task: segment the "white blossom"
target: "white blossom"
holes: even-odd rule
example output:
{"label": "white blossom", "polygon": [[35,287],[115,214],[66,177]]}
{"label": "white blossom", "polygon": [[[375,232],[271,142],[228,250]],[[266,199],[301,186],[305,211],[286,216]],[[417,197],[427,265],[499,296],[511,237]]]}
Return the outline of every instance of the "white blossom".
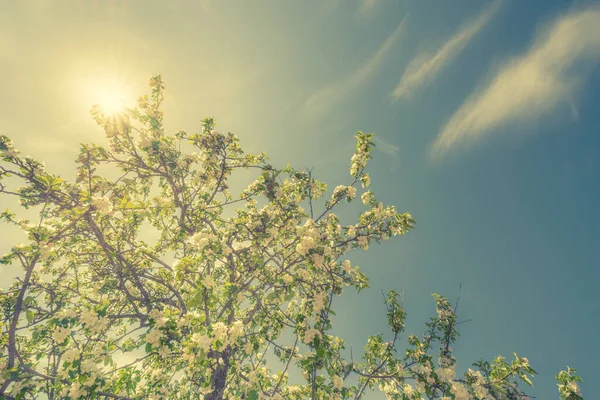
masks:
{"label": "white blossom", "polygon": [[343,386],[343,379],[340,377],[336,375],[335,374],[332,378],[332,381],[334,388],[338,389],[338,390],[342,388]]}
{"label": "white blossom", "polygon": [[298,243],[296,247],[296,251],[301,255],[306,255],[311,249],[315,247],[316,243],[315,239],[310,236],[306,236],[301,239],[300,243]]}
{"label": "white blossom", "polygon": [[98,213],[110,215],[113,211],[113,207],[112,203],[109,198],[105,196],[103,197],[99,197],[94,196],[92,199],[91,203],[94,208]]}
{"label": "white blossom", "polygon": [[356,196],[357,189],[353,186],[348,186],[346,190],[346,194],[349,199],[354,199]]}
{"label": "white blossom", "polygon": [[77,399],[84,396],[86,393],[82,386],[79,382],[73,382],[68,390],[68,396],[74,399]]}
{"label": "white blossom", "polygon": [[213,237],[212,235],[205,232],[198,232],[190,237],[189,239],[189,243],[199,251],[202,251],[205,247],[209,245]]}
{"label": "white blossom", "polygon": [[343,269],[347,272],[350,272],[352,268],[349,260],[344,260],[342,263],[342,265]]}
{"label": "white blossom", "polygon": [[150,344],[154,347],[158,345],[162,335],[161,331],[157,329],[152,329],[146,336],[146,342]]}
{"label": "white blossom", "polygon": [[70,334],[71,333],[71,329],[70,328],[60,327],[56,327],[52,333],[52,337],[55,342],[59,344],[62,344]]}
{"label": "white blossom", "polygon": [[459,383],[453,381],[451,390],[452,392],[455,396],[455,400],[469,400],[471,397],[466,387]]}
{"label": "white blossom", "polygon": [[78,348],[74,347],[71,347],[65,351],[62,355],[61,360],[65,362],[70,362],[75,360],[79,358],[80,354]]}
{"label": "white blossom", "polygon": [[326,292],[318,292],[320,293],[316,294],[313,300],[313,308],[314,312],[318,312],[322,310],[325,304],[326,294]]}
{"label": "white blossom", "polygon": [[368,250],[369,246],[369,240],[367,236],[359,236],[357,240],[360,247],[365,250]]}
{"label": "white blossom", "polygon": [[158,328],[166,326],[167,320],[164,315],[164,313],[160,311],[155,309],[156,310],[153,310],[148,314],[150,318],[154,320],[155,324],[154,326]]}
{"label": "white blossom", "polygon": [[212,276],[210,275],[208,275],[202,279],[202,285],[208,289],[214,288],[216,284]]}
{"label": "white blossom", "polygon": [[229,334],[232,342],[236,341],[239,338],[244,335],[244,329],[243,322],[238,320],[239,321],[234,321],[230,328],[230,330]]}
{"label": "white blossom", "polygon": [[87,359],[82,363],[80,367],[82,372],[85,373],[89,373],[97,371],[98,368],[96,363],[92,360],[91,359]]}
{"label": "white blossom", "polygon": [[194,333],[192,336],[192,341],[197,344],[200,348],[206,352],[209,350],[212,343],[212,339],[209,337],[205,335],[203,335],[199,333]]}
{"label": "white blossom", "polygon": [[219,321],[220,322],[217,322],[212,325],[213,333],[215,337],[215,340],[219,340],[223,341],[226,337],[227,333],[227,327],[224,323]]}
{"label": "white blossom", "polygon": [[371,182],[370,180],[370,176],[368,174],[364,174],[361,180],[362,184],[363,189],[364,188],[369,186]]}
{"label": "white blossom", "polygon": [[322,335],[319,333],[321,332],[316,329],[308,329],[305,334],[304,339],[303,338],[304,343],[308,344],[312,343],[315,337]]}
{"label": "white blossom", "polygon": [[436,373],[439,378],[440,379],[444,381],[452,381],[455,377],[455,372],[453,368],[449,367],[447,368],[442,368],[436,369]]}

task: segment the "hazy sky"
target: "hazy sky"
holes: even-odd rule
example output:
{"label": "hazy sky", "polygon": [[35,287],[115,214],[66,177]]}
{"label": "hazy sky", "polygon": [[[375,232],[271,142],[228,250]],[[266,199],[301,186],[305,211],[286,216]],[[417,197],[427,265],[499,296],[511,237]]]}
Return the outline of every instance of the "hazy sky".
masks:
{"label": "hazy sky", "polygon": [[[459,327],[462,334],[455,347],[462,370],[481,357],[491,360],[497,353],[512,359],[512,350],[528,358],[539,374],[530,393],[540,399],[558,398],[554,375],[566,365],[578,368],[584,380],[583,394],[591,399],[600,387],[592,371],[597,371],[600,304],[598,297],[600,245],[599,125],[600,121],[600,3],[585,1],[529,0],[481,1],[453,0],[334,0],[66,1],[0,0],[0,132],[13,138],[18,149],[46,162],[48,169],[71,179],[74,175],[74,160],[80,142],[104,142],[102,133],[88,115],[89,107],[109,90],[121,91],[125,104],[144,92],[148,76],[161,73],[166,83],[165,119],[168,130],[199,131],[202,117],[215,116],[219,129],[236,133],[248,152],[266,151],[278,166],[314,167],[313,174],[333,186],[348,182],[348,167],[357,129],[376,133],[377,149],[370,168],[374,192],[380,199],[414,215],[419,227],[406,236],[352,256],[371,279],[371,288],[357,296],[349,291],[338,303],[336,325],[346,332],[347,343],[360,351],[368,335],[386,331],[381,289],[404,291],[409,333],[423,334],[425,321],[434,313],[433,291],[455,300],[459,285],[463,284],[458,319],[472,319]],[[2,226],[0,250],[7,251],[13,239]],[[5,288],[16,271],[5,268],[0,275]]]}

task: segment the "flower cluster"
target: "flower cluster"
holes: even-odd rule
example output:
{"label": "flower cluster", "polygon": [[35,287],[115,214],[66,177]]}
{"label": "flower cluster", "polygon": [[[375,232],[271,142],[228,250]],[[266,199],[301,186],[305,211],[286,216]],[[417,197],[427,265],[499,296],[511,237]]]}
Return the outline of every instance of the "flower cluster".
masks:
{"label": "flower cluster", "polygon": [[193,235],[189,238],[189,242],[191,246],[192,246],[198,251],[202,251],[205,247],[209,245],[213,239],[213,235],[210,234],[205,232],[198,232]]}
{"label": "flower cluster", "polygon": [[93,310],[90,310],[83,312],[80,318],[81,323],[88,329],[93,333],[97,334],[106,330],[109,324],[109,321],[107,317],[99,317],[97,312]]}
{"label": "flower cluster", "polygon": [[112,214],[113,210],[113,207],[112,203],[109,198],[104,196],[100,197],[95,196],[94,198],[93,196],[91,203],[95,210],[97,212],[100,214],[104,214],[108,215]]}

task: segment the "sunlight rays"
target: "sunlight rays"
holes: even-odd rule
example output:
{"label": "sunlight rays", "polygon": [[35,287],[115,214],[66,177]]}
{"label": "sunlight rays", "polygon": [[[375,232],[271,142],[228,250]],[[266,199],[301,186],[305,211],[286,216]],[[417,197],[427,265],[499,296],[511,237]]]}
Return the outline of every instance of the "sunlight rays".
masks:
{"label": "sunlight rays", "polygon": [[131,107],[134,103],[134,96],[131,89],[118,80],[114,78],[106,78],[90,82],[84,86],[86,101],[91,105],[98,104],[107,115],[113,115],[125,111],[126,108]]}

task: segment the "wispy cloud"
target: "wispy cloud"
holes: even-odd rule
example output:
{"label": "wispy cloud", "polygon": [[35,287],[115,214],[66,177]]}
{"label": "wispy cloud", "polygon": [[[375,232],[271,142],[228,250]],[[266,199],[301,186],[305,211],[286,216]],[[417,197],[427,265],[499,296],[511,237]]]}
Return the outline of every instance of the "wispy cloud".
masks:
{"label": "wispy cloud", "polygon": [[376,146],[376,150],[378,150],[385,154],[390,155],[396,155],[399,151],[399,147],[389,142],[385,139],[379,136],[375,136],[374,141]]}
{"label": "wispy cloud", "polygon": [[432,156],[439,155],[459,141],[477,139],[483,134],[509,122],[528,122],[555,108],[560,101],[569,103],[579,82],[577,77],[581,76],[581,68],[575,73],[574,69],[582,66],[584,61],[597,63],[600,56],[600,5],[569,12],[557,19],[546,28],[526,53],[509,61],[499,69],[489,84],[474,92],[450,119],[432,146]]}
{"label": "wispy cloud", "polygon": [[400,148],[397,146],[391,143],[381,136],[376,135],[374,138],[375,146],[375,150],[380,152],[386,155],[391,162],[390,167],[390,171],[395,170],[399,162],[399,156]]}
{"label": "wispy cloud", "polygon": [[305,109],[308,115],[312,117],[318,117],[330,111],[332,107],[342,99],[362,87],[379,67],[389,53],[395,43],[401,35],[406,18],[404,18],[373,55],[362,67],[358,69],[344,80],[326,87],[312,94],[305,103]]}
{"label": "wispy cloud", "polygon": [[501,1],[496,0],[476,18],[463,25],[455,35],[451,39],[446,42],[434,53],[425,52],[418,55],[410,62],[399,82],[392,93],[392,98],[395,100],[403,97],[407,98],[411,96],[415,90],[429,83],[434,80],[445,66],[456,58],[474,36],[488,23],[499,8]]}
{"label": "wispy cloud", "polygon": [[362,13],[369,13],[373,11],[379,4],[381,0],[361,0],[360,2],[359,11]]}

